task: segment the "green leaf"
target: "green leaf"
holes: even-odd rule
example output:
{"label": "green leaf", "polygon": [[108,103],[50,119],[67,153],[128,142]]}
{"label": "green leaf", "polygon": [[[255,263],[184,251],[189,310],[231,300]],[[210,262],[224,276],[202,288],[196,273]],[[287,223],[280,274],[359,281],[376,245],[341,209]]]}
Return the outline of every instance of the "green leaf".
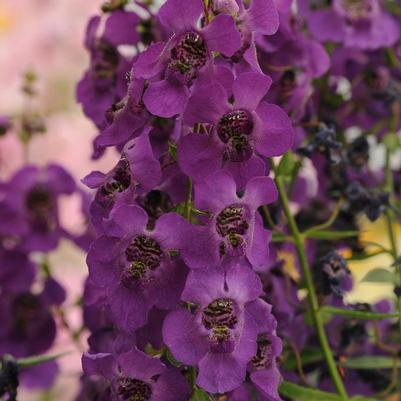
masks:
{"label": "green leaf", "polygon": [[272,235],[272,242],[293,242],[293,238],[290,236],[277,232],[273,232]]}
{"label": "green leaf", "polygon": [[395,313],[389,314],[391,313],[380,313],[364,311],[359,311],[333,307],[329,306],[325,306],[320,309],[320,312],[324,315],[334,316],[338,315],[347,317],[351,318],[355,318],[365,320],[380,320],[384,319],[395,318],[399,315]]}
{"label": "green leaf", "polygon": [[359,233],[358,231],[341,231],[321,230],[313,231],[315,230],[311,230],[309,231],[305,231],[304,235],[308,238],[324,240],[333,240],[347,238],[352,237],[356,237],[360,234]]}
{"label": "green leaf", "polygon": [[[300,355],[302,362],[303,366],[314,363],[322,361],[324,357],[321,349],[317,348],[306,348],[301,351]],[[288,370],[294,370],[297,368],[297,364],[296,359],[293,353],[291,352],[283,363],[283,367]]]}
{"label": "green leaf", "polygon": [[[394,358],[383,356],[362,356],[358,357],[348,358],[343,362],[342,361],[341,366],[348,368],[361,370],[364,369],[393,369],[395,363]],[[401,362],[399,359],[396,363],[396,367],[401,367]]]}
{"label": "green leaf", "polygon": [[384,136],[383,141],[386,146],[390,151],[394,151],[398,148],[399,144],[398,136],[394,133],[388,133]]}
{"label": "green leaf", "polygon": [[279,391],[282,395],[300,401],[340,401],[342,400],[340,396],[336,394],[326,392],[312,388],[303,387],[286,381],[284,381],[280,386]]}
{"label": "green leaf", "polygon": [[382,254],[388,254],[388,251],[386,250],[381,250],[377,251],[368,253],[363,252],[354,254],[351,256],[346,258],[347,261],[361,260],[365,260]]}
{"label": "green leaf", "polygon": [[295,165],[295,161],[293,153],[289,151],[282,157],[276,171],[276,175],[279,176],[291,176],[292,170],[294,169]]}
{"label": "green leaf", "polygon": [[379,401],[378,399],[369,397],[370,398],[368,398],[364,396],[355,396],[350,399],[350,401]]}
{"label": "green leaf", "polygon": [[17,360],[18,366],[22,369],[41,364],[47,362],[55,360],[60,358],[71,353],[72,352],[63,352],[63,353],[47,355],[42,355],[25,358],[22,358]]}
{"label": "green leaf", "polygon": [[191,401],[211,401],[211,399],[208,394],[208,393],[203,390],[199,388],[197,388],[194,392],[193,397],[192,395]]}
{"label": "green leaf", "polygon": [[377,269],[370,270],[361,281],[361,282],[382,283],[396,283],[396,277],[394,273],[394,272],[384,268],[375,268]]}
{"label": "green leaf", "polygon": [[177,159],[177,145],[171,142],[168,142],[168,150],[174,161],[178,160]]}

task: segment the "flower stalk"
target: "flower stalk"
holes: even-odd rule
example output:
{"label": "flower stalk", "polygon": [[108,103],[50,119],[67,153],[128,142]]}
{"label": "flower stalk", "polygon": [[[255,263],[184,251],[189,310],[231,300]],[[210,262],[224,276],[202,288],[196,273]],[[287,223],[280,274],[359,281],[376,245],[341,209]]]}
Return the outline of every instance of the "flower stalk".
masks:
{"label": "flower stalk", "polygon": [[[294,240],[294,245],[298,255],[308,293],[308,299],[315,327],[331,378],[340,397],[345,401],[348,399],[347,393],[340,375],[337,369],[336,363],[327,338],[315,288],[310,268],[305,251],[305,238],[299,230],[295,220],[291,212],[283,178],[276,175],[275,180],[277,187],[281,204]],[[274,166],[272,162],[273,170]]]}

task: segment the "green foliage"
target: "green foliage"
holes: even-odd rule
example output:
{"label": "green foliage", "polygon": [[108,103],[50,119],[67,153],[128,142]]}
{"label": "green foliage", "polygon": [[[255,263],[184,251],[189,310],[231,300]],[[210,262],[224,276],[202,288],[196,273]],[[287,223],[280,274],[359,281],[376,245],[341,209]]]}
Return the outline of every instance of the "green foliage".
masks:
{"label": "green foliage", "polygon": [[295,166],[296,162],[293,154],[290,150],[282,157],[276,170],[276,176],[290,177]]}
{"label": "green foliage", "polygon": [[56,360],[66,355],[70,354],[70,352],[65,352],[61,353],[48,355],[42,355],[23,358],[17,360],[18,365],[21,369],[26,368],[27,368],[47,362],[51,361]]}
{"label": "green foliage", "polygon": [[[279,389],[281,395],[288,397],[294,400],[301,401],[343,401],[342,397],[336,394],[323,391],[314,388],[310,388],[304,387],[288,382],[284,381],[281,385]],[[377,399],[369,397],[361,396],[356,396],[349,399],[349,401],[378,401]]]}
{"label": "green foliage", "polygon": [[361,356],[359,357],[347,358],[342,364],[343,367],[361,370],[366,369],[392,369],[396,366],[397,367],[401,367],[401,360],[396,360],[392,357],[380,356],[365,356]]}
{"label": "green foliage", "polygon": [[[300,354],[303,366],[314,363],[322,361],[324,358],[322,353],[320,349],[309,347],[305,347]],[[297,369],[297,362],[295,357],[292,351],[285,360],[282,365],[286,370],[293,370]]]}
{"label": "green foliage", "polygon": [[288,382],[284,381],[280,386],[279,391],[282,395],[298,401],[342,401],[342,399],[339,395],[327,392],[322,391],[317,389],[304,387]]}
{"label": "green foliage", "polygon": [[392,284],[396,283],[396,278],[395,273],[387,269],[383,268],[375,268],[377,269],[370,270],[361,281],[363,282],[378,283],[392,283]]}
{"label": "green foliage", "polygon": [[308,238],[323,240],[335,240],[353,237],[357,237],[360,233],[357,231],[341,231],[321,230],[309,230],[305,232],[305,236]]}
{"label": "green foliage", "polygon": [[197,388],[194,392],[192,397],[191,400],[192,401],[211,401],[211,399],[208,394],[208,393],[203,390],[199,388]]}
{"label": "green foliage", "polygon": [[398,317],[398,314],[392,313],[393,314],[387,313],[382,313],[363,311],[352,310],[332,307],[330,306],[325,306],[321,308],[321,312],[324,316],[328,315],[329,316],[334,316],[338,315],[351,318],[366,320],[379,320],[393,318]]}

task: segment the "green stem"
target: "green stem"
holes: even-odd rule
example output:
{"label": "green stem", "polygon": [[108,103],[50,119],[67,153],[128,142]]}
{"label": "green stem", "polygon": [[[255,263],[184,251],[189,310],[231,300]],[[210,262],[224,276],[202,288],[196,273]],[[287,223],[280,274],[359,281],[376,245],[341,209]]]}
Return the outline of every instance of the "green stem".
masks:
{"label": "green stem", "polygon": [[344,203],[344,199],[341,198],[338,202],[333,212],[329,218],[326,222],[312,227],[305,231],[307,232],[311,232],[315,231],[324,230],[331,227],[334,222],[338,216]]}
{"label": "green stem", "polygon": [[188,179],[188,183],[186,196],[185,205],[185,218],[190,222],[191,222],[192,208],[192,198],[193,186],[192,181],[189,177]]}
{"label": "green stem", "polygon": [[280,200],[292,234],[294,239],[294,244],[296,248],[308,292],[308,298],[316,330],[330,374],[337,391],[343,401],[348,400],[348,396],[340,375],[337,369],[336,363],[332,354],[324,326],[322,316],[320,312],[319,305],[312,276],[305,251],[305,241],[303,236],[300,232],[290,209],[285,187],[282,177],[278,176],[275,178]]}
{"label": "green stem", "polygon": [[27,368],[51,361],[56,360],[67,355],[72,354],[70,353],[72,352],[68,351],[62,353],[46,355],[32,356],[33,357],[22,358],[17,360],[18,366],[22,369]]}
{"label": "green stem", "polygon": [[[389,238],[391,247],[391,254],[394,262],[396,262],[398,258],[398,250],[397,245],[396,236],[393,223],[394,215],[393,211],[389,208],[387,208],[385,213],[388,233]],[[392,199],[394,195],[394,191],[393,174],[391,168],[391,151],[387,146],[386,150],[385,169],[385,188],[390,194],[390,204],[392,203]],[[401,335],[401,297],[397,296],[395,304],[398,311],[398,327]],[[399,266],[399,263],[395,263],[395,267],[398,276],[397,285],[401,287],[401,266]]]}

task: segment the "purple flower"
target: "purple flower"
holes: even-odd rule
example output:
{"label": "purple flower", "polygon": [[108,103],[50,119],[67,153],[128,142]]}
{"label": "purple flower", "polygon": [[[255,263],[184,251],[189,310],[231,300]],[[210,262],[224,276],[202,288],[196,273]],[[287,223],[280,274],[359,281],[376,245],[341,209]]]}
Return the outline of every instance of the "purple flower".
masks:
{"label": "purple flower", "polygon": [[279,26],[279,15],[277,11],[276,5],[273,0],[252,0],[249,6],[245,7],[246,2],[242,0],[238,0],[239,8],[238,16],[236,18],[236,23],[241,34],[242,44],[241,48],[232,56],[232,60],[237,64],[242,58],[252,66],[254,70],[260,71],[258,64],[254,39],[254,34],[272,35],[276,32]]}
{"label": "purple flower", "polygon": [[61,304],[65,298],[65,294],[64,290],[58,283],[49,278],[45,283],[43,291],[37,294],[28,290],[0,297],[0,318],[2,323],[0,329],[0,354],[8,353],[18,358],[41,354],[50,348],[54,341],[56,334],[56,325],[51,312],[51,306]]}
{"label": "purple flower", "polygon": [[60,238],[66,235],[59,222],[57,201],[60,195],[71,195],[76,189],[73,178],[60,166],[50,164],[45,169],[40,169],[34,166],[28,166],[18,171],[3,187],[4,197],[1,202],[0,215],[0,232],[4,235],[19,238],[21,248],[28,251],[47,251],[55,248]]}
{"label": "purple flower", "polygon": [[130,68],[129,61],[118,52],[117,45],[127,43],[132,45],[131,41],[136,39],[138,35],[135,29],[135,22],[139,18],[133,13],[128,13],[121,11],[117,11],[109,16],[105,25],[105,30],[102,36],[98,36],[99,26],[101,22],[101,18],[97,16],[92,17],[88,24],[85,39],[85,46],[90,53],[90,66],[78,84],[76,94],[78,102],[82,104],[85,115],[91,119],[98,128],[102,128],[105,122],[105,115],[107,110],[115,103],[121,100],[124,96],[127,88],[126,75]]}
{"label": "purple flower", "polygon": [[147,315],[152,306],[156,306],[162,309],[171,309],[177,305],[185,280],[187,270],[184,264],[175,258],[170,256],[170,251],[180,250],[183,243],[183,236],[188,230],[188,224],[179,214],[169,213],[161,216],[156,222],[152,232],[147,229],[148,217],[145,211],[136,205],[122,205],[113,210],[105,224],[105,235],[100,237],[94,242],[88,255],[88,264],[90,272],[90,278],[93,283],[104,288],[107,292],[108,299],[114,319],[116,325],[126,331],[134,330],[144,325],[147,320]]}
{"label": "purple flower", "polygon": [[95,148],[100,150],[108,146],[114,146],[123,145],[129,140],[139,135],[149,117],[145,111],[142,102],[142,95],[144,88],[144,80],[132,78],[128,86],[127,94],[120,102],[113,103],[106,113],[105,118],[105,127],[97,137],[94,142]]}
{"label": "purple flower", "polygon": [[231,56],[240,46],[240,35],[235,27],[235,23],[232,17],[224,14],[218,15],[207,25],[199,30],[197,23],[203,11],[203,5],[201,0],[167,0],[159,10],[158,16],[163,26],[173,34],[167,43],[160,42],[151,45],[146,51],[139,55],[138,60],[134,63],[133,70],[135,77],[142,78],[149,80],[149,84],[144,94],[143,99],[146,108],[153,114],[163,117],[170,117],[183,112],[190,93],[188,88],[212,60],[212,51],[218,52],[226,56]]}
{"label": "purple flower", "polygon": [[[264,164],[257,155],[265,157],[277,156],[286,152],[292,144],[293,132],[289,118],[278,106],[261,101],[270,87],[271,79],[264,75],[257,73],[243,73],[236,78],[232,85],[232,93],[234,101],[230,103],[230,95],[224,87],[218,83],[206,85],[200,85],[194,89],[184,115],[184,121],[191,126],[198,123],[205,123],[210,124],[209,129],[203,134],[194,133],[184,136],[178,145],[178,158],[180,166],[185,173],[197,180],[201,180],[224,165],[229,169],[237,172],[238,181],[243,184],[257,172],[264,175]],[[213,103],[213,107],[208,106]]]}
{"label": "purple flower", "polygon": [[382,47],[387,47],[391,46],[399,39],[400,33],[400,28],[398,23],[390,15],[383,11],[379,0],[333,0],[331,6],[313,11],[308,10],[308,2],[303,2],[303,5],[310,32],[321,41],[330,41],[342,43],[344,46],[368,50],[372,50]]}
{"label": "purple flower", "polygon": [[80,391],[74,401],[85,401],[93,399],[99,401],[111,401],[111,387],[109,382],[105,378],[101,377],[96,377],[94,376],[90,377],[83,375],[80,381]]}
{"label": "purple flower", "polygon": [[316,281],[319,292],[326,296],[332,294],[332,293],[339,297],[342,297],[344,292],[350,290],[352,286],[351,272],[348,267],[346,260],[339,254],[335,251],[331,251],[316,261],[314,268],[314,277]]}
{"label": "purple flower", "polygon": [[309,99],[313,93],[312,80],[321,76],[326,73],[330,65],[330,59],[323,46],[317,41],[308,37],[302,29],[302,20],[291,13],[280,13],[280,27],[277,33],[272,36],[257,35],[256,41],[259,57],[259,61],[262,71],[271,76],[273,80],[272,87],[267,96],[267,100],[280,105],[291,115],[292,121],[298,121],[304,116]]}
{"label": "purple flower", "polygon": [[143,189],[151,189],[158,184],[161,176],[160,164],[153,154],[153,151],[149,139],[149,129],[146,129],[140,136],[130,141],[124,146],[121,157],[117,164],[111,171],[106,174],[97,171],[93,172],[84,178],[83,181],[87,186],[93,189],[97,189],[95,199],[90,208],[92,218],[92,222],[98,230],[101,230],[102,220],[107,217],[114,206],[123,203],[133,203],[135,192],[138,186]]}
{"label": "purple flower", "polygon": [[195,186],[195,204],[198,209],[207,211],[211,213],[209,220],[205,226],[199,227],[191,233],[187,233],[187,240],[189,244],[196,244],[196,246],[188,246],[183,251],[183,257],[190,268],[195,268],[220,265],[220,258],[226,256],[230,259],[245,256],[256,270],[262,270],[267,267],[268,251],[268,243],[270,239],[270,232],[264,229],[261,217],[256,210],[261,206],[273,202],[277,196],[276,189],[272,180],[267,177],[255,177],[249,180],[242,196],[237,196],[237,189],[234,179],[229,173],[221,171],[209,177],[206,181]]}
{"label": "purple flower", "polygon": [[36,268],[35,264],[31,262],[26,254],[16,250],[8,250],[0,246],[0,294],[6,294],[10,292],[15,293],[23,292],[29,290],[34,280],[36,273]]}
{"label": "purple flower", "polygon": [[258,345],[256,353],[248,365],[248,370],[251,380],[262,394],[266,397],[268,401],[282,401],[278,393],[278,388],[281,382],[281,375],[277,365],[277,359],[280,355],[282,351],[282,346],[280,338],[276,334],[276,330],[277,322],[271,312],[271,306],[267,304],[259,298],[252,306],[251,312],[259,327],[257,345]]}
{"label": "purple flower", "polygon": [[270,306],[257,299],[262,293],[261,282],[255,273],[246,265],[235,265],[226,274],[222,268],[212,268],[205,270],[190,271],[181,299],[190,303],[192,312],[185,309],[173,311],[166,317],[163,328],[163,337],[166,344],[170,349],[176,359],[186,364],[198,366],[199,370],[196,383],[210,393],[222,393],[233,390],[241,385],[244,380],[248,363],[257,352],[257,334],[261,330],[252,312],[256,306],[263,306],[262,310],[270,310]]}
{"label": "purple flower", "polygon": [[129,401],[133,400],[148,401],[187,401],[189,397],[190,393],[188,385],[186,381],[179,371],[173,368],[167,368],[161,363],[159,359],[151,357],[133,348],[128,352],[115,356],[109,353],[90,354],[88,353],[83,354],[82,363],[83,369],[86,375],[104,377],[110,384],[110,393],[112,401]]}

